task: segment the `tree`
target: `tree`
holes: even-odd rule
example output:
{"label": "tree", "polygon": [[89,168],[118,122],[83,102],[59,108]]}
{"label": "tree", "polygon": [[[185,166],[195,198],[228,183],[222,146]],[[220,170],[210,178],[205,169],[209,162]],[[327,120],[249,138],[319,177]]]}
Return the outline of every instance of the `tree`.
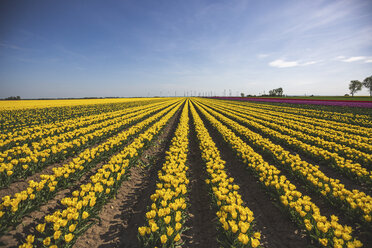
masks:
{"label": "tree", "polygon": [[357,91],[360,91],[362,87],[362,83],[360,81],[356,80],[352,80],[349,85],[349,89],[351,94],[352,94],[353,97],[354,95]]}
{"label": "tree", "polygon": [[272,96],[283,96],[283,90],[280,86],[280,88],[274,89],[269,91],[269,95]]}
{"label": "tree", "polygon": [[362,84],[363,84],[363,86],[367,88],[368,90],[369,88],[370,95],[372,98],[372,76],[368,76],[370,77],[365,78]]}
{"label": "tree", "polygon": [[241,97],[244,97],[244,93],[241,93]]}
{"label": "tree", "polygon": [[276,89],[278,96],[283,96],[283,90],[280,86],[280,88]]}
{"label": "tree", "polygon": [[5,100],[19,100],[22,98],[19,96],[12,96],[5,98]]}

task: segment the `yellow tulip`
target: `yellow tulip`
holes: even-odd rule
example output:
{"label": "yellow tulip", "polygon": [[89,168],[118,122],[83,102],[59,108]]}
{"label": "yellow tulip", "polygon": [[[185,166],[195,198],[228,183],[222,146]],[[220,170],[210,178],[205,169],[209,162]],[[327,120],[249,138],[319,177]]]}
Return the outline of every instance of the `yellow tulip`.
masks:
{"label": "yellow tulip", "polygon": [[167,241],[168,240],[166,235],[162,235],[160,238],[162,244],[165,244]]}
{"label": "yellow tulip", "polygon": [[72,233],[68,233],[70,234],[66,234],[64,237],[64,239],[67,243],[71,242],[72,238],[73,240],[74,235]]}

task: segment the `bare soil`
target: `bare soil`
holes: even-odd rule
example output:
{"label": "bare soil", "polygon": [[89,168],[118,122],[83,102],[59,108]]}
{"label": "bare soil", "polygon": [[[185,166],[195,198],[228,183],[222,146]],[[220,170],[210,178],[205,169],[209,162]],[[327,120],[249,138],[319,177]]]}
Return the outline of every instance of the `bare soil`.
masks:
{"label": "bare soil", "polygon": [[[182,105],[163,130],[141,156],[138,163],[129,170],[130,177],[118,189],[116,197],[110,200],[102,209],[99,215],[100,219],[78,238],[74,247],[91,248],[122,247],[126,248],[139,247],[137,236],[138,227],[146,224],[145,214],[152,202],[149,197],[156,191],[157,173],[165,161],[165,153],[169,147],[180,117]],[[239,192],[247,206],[253,211],[255,219],[254,230],[261,232],[261,247],[287,247],[291,248],[304,247],[317,247],[304,231],[292,221],[289,215],[281,206],[276,197],[268,193],[266,189],[249,169],[247,165],[242,162],[224,140],[217,130],[198,112],[220,152],[222,159],[226,161],[226,168],[228,175],[234,178],[234,182],[240,186]],[[190,115],[189,151],[187,162],[189,167],[188,176],[190,180],[188,200],[188,209],[189,215],[184,226],[189,228],[180,236],[185,243],[182,247],[201,247],[212,248],[219,247],[217,228],[218,221],[211,203],[208,186],[205,182],[207,176],[201,154],[191,114]],[[31,234],[43,216],[63,207],[59,202],[63,197],[67,196],[82,184],[88,182],[91,176],[103,165],[102,161],[89,170],[82,178],[67,189],[59,191],[55,197],[35,211],[24,217],[21,224],[0,238],[0,246],[15,247],[29,234]],[[325,216],[338,215],[342,224],[347,224],[353,227],[356,235],[363,243],[365,247],[372,247],[372,236],[371,231],[344,217],[339,209],[308,189],[298,178],[283,170],[283,174],[304,194],[309,195]],[[6,189],[0,189],[0,197],[9,194],[13,194],[27,188],[27,180],[38,180],[39,174],[50,174],[53,168],[63,163],[57,163],[46,167],[43,171],[12,184]],[[372,192],[371,188],[364,185],[357,185],[351,180],[339,173],[328,167],[321,166],[323,172],[335,178],[340,178],[347,188],[357,188],[368,192]],[[270,163],[281,168],[270,157],[263,157]],[[312,162],[307,157],[301,157],[307,161]],[[73,158],[70,158],[62,162],[66,163]],[[294,154],[296,151],[288,150]]]}
{"label": "bare soil", "polygon": [[[336,206],[332,204],[326,199],[313,191],[308,187],[298,178],[290,173],[289,173],[287,169],[282,170],[283,166],[281,164],[277,164],[272,158],[271,156],[266,156],[262,151],[258,151],[256,148],[252,147],[257,153],[262,155],[266,161],[275,166],[279,168],[286,177],[296,186],[298,191],[299,191],[303,194],[310,196],[313,202],[320,208],[321,214],[328,218],[332,215],[340,216],[339,223],[345,225],[347,225],[352,227],[354,231],[354,235],[363,243],[365,247],[369,247],[372,243],[372,232],[367,226],[358,224],[355,220],[354,217],[346,215],[343,211]],[[341,174],[341,173],[327,166],[323,165],[319,166],[323,172],[328,176],[333,176],[333,178],[341,179],[341,183],[344,183],[346,188],[351,189],[356,188],[363,191],[364,189],[368,193],[371,189],[364,185],[359,185],[354,182]],[[301,158],[310,163],[315,164],[311,159],[302,156]],[[246,141],[246,138],[236,132],[236,135]],[[284,147],[293,154],[297,154],[296,152],[284,146]],[[275,144],[282,145],[272,140],[271,140]],[[209,127],[214,129],[210,124]],[[245,124],[238,122],[242,125]],[[222,137],[219,138],[223,141]],[[236,172],[235,168],[233,171]],[[249,142],[246,143],[249,145]],[[304,233],[304,230],[301,231]],[[220,136],[219,134],[216,136]]]}
{"label": "bare soil", "polygon": [[151,204],[150,195],[155,192],[157,176],[157,172],[161,167],[165,159],[165,152],[168,148],[178,122],[180,114],[180,109],[172,118],[167,125],[154,144],[141,155],[140,159],[142,163],[150,166],[144,167],[139,164],[130,168],[130,178],[121,185],[117,192],[116,198],[112,199],[104,206],[99,215],[101,219],[100,223],[94,225],[76,240],[75,247],[87,248],[98,247],[102,248],[109,247],[138,247],[138,242],[137,235],[139,227],[145,224],[145,214],[148,208]]}
{"label": "bare soil", "polygon": [[[11,247],[15,247],[25,240],[25,238],[35,230],[36,225],[43,221],[42,218],[46,215],[54,212],[55,210],[63,208],[60,202],[61,199],[70,195],[73,190],[79,189],[80,185],[90,182],[90,176],[95,174],[100,167],[107,161],[102,162],[98,163],[87,172],[77,181],[71,186],[67,189],[61,190],[57,193],[55,197],[44,204],[37,210],[30,213],[21,219],[21,223],[14,228],[9,231],[4,235],[0,237],[0,246]],[[13,183],[10,188],[3,191],[8,193],[13,194],[18,190],[20,191],[28,187],[27,181],[33,179],[31,180],[39,181],[39,175],[44,174],[49,174],[53,172],[52,169],[57,166],[59,166],[71,160],[73,158],[69,158],[62,163],[58,163],[51,165],[39,172],[21,181],[18,186],[17,183]],[[128,141],[123,144],[123,147],[130,143],[133,138],[129,138]],[[91,147],[97,146],[100,144],[96,144]]]}
{"label": "bare soil", "polygon": [[261,232],[261,242],[263,247],[285,247],[287,248],[308,247],[312,246],[311,242],[304,233],[304,231],[299,228],[293,223],[289,217],[278,205],[278,201],[270,196],[253,174],[251,174],[246,168],[248,167],[243,162],[239,160],[236,154],[227,144],[217,130],[207,121],[203,115],[199,113],[212,138],[219,150],[222,159],[226,161],[226,166],[229,175],[235,179],[234,182],[240,186],[240,190],[239,191],[242,196],[242,199],[253,213],[256,221],[255,229]]}
{"label": "bare soil", "polygon": [[191,113],[189,115],[190,122],[189,123],[190,128],[189,131],[189,151],[188,155],[189,175],[190,180],[189,189],[190,194],[189,197],[189,218],[185,224],[189,229],[184,234],[185,238],[184,239],[186,247],[218,247],[216,223],[218,221],[214,212],[211,206],[211,199],[210,199],[208,186],[205,182],[206,177],[205,163],[202,159],[197,136],[194,126]]}
{"label": "bare soil", "polygon": [[42,222],[44,216],[64,207],[59,201],[71,194],[71,192],[79,188],[79,185],[87,183],[90,179],[90,176],[96,173],[99,168],[103,165],[103,162],[96,164],[90,171],[83,175],[81,179],[77,182],[70,188],[65,189],[58,192],[55,197],[44,204],[36,211],[34,211],[27,215],[22,219],[21,224],[17,225],[15,228],[8,232],[4,235],[0,237],[0,245],[4,244],[6,248],[7,247],[17,247],[20,243],[24,241],[28,234],[35,234],[31,231],[35,229],[37,224]]}
{"label": "bare soil", "polygon": [[[28,182],[31,180],[38,182],[41,180],[40,177],[41,174],[49,175],[53,174],[53,168],[58,167],[70,162],[75,158],[79,156],[85,149],[83,149],[77,154],[75,154],[63,160],[46,166],[46,167],[38,169],[39,170],[35,173],[31,175],[24,178],[20,178],[15,181],[5,188],[0,188],[0,198],[7,195],[13,195],[24,190],[28,188]],[[125,131],[130,127],[128,126],[122,130],[113,132],[111,135],[107,136],[104,140],[100,141],[93,142],[89,147],[91,149],[105,142],[110,138],[121,132]]]}
{"label": "bare soil", "polygon": [[[372,186],[352,179],[348,176],[341,172],[327,165],[328,162],[324,161],[320,163],[309,157],[304,155],[300,152],[296,151],[287,145],[280,142],[276,141],[269,135],[264,133],[260,130],[238,120],[234,119],[239,124],[246,127],[252,131],[257,133],[261,135],[262,137],[267,138],[273,143],[281,146],[292,154],[294,155],[298,154],[302,160],[314,165],[319,165],[322,172],[327,176],[335,179],[339,179],[341,183],[345,185],[346,189],[356,189],[370,195],[372,194]],[[214,109],[215,110],[223,114],[221,111]],[[280,131],[276,130],[277,131],[281,133]],[[231,119],[233,118],[228,117]]]}
{"label": "bare soil", "polygon": [[77,156],[75,156],[67,159],[61,162],[52,164],[46,167],[41,171],[34,174],[25,178],[18,179],[18,180],[12,183],[8,186],[5,188],[0,189],[0,198],[1,198],[7,195],[13,195],[26,189],[28,189],[27,188],[29,184],[27,183],[31,180],[38,182],[41,180],[40,177],[41,174],[49,175],[53,174],[53,168],[61,166],[64,164],[69,163],[71,160]]}

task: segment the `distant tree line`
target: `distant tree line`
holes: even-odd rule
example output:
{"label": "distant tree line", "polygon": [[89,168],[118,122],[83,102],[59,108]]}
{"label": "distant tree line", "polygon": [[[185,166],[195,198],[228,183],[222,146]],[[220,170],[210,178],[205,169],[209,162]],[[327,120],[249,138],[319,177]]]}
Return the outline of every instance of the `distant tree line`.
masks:
{"label": "distant tree line", "polygon": [[244,93],[241,93],[241,97],[256,97],[256,95],[253,95],[249,94],[245,95]]}
{"label": "distant tree line", "polygon": [[274,89],[269,91],[269,96],[277,96],[282,97],[283,95],[283,90],[280,86],[280,88]]}
{"label": "distant tree line", "polygon": [[19,96],[12,96],[5,98],[5,100],[19,100],[22,98]]}
{"label": "distant tree line", "polygon": [[371,97],[372,95],[372,76],[370,76],[366,78],[361,82],[358,80],[354,80],[350,81],[349,88],[351,94],[353,97],[356,92],[361,90],[363,86],[368,89],[369,89],[370,95]]}
{"label": "distant tree line", "polygon": [[[283,94],[283,90],[280,86],[280,88],[273,89],[269,91],[269,94],[264,94],[258,96],[260,97],[280,97],[284,96]],[[241,97],[251,97],[256,97],[256,95],[247,94],[246,96],[245,95],[244,93],[240,93]]]}

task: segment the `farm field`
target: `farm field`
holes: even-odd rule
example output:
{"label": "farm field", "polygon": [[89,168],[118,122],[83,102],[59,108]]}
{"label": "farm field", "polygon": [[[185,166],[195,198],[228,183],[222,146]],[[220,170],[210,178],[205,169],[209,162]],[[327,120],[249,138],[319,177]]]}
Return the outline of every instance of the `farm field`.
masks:
{"label": "farm field", "polygon": [[[344,101],[372,101],[372,97],[368,96],[286,96],[283,98],[289,99],[293,99],[314,100],[334,100],[339,101],[337,100]],[[272,96],[274,97],[266,97],[268,98],[276,98],[280,99],[284,97],[276,97]],[[264,98],[266,98],[265,97],[261,97]]]}
{"label": "farm field", "polygon": [[[263,102],[267,103],[292,106],[298,104],[302,105],[301,107],[309,105],[316,105],[317,108],[325,108],[329,106],[333,106],[344,107],[344,110],[348,111],[348,108],[352,107],[355,108],[372,109],[372,97],[350,97],[352,98],[344,97],[223,97],[215,96],[217,97],[210,97],[214,99],[227,100],[248,101],[259,102]],[[333,108],[331,111],[333,112]]]}
{"label": "farm field", "polygon": [[369,109],[331,106],[273,104],[261,102],[223,100],[207,98],[174,98],[95,99],[85,100],[32,101],[0,101],[0,247],[251,247],[372,247],[372,116]]}

